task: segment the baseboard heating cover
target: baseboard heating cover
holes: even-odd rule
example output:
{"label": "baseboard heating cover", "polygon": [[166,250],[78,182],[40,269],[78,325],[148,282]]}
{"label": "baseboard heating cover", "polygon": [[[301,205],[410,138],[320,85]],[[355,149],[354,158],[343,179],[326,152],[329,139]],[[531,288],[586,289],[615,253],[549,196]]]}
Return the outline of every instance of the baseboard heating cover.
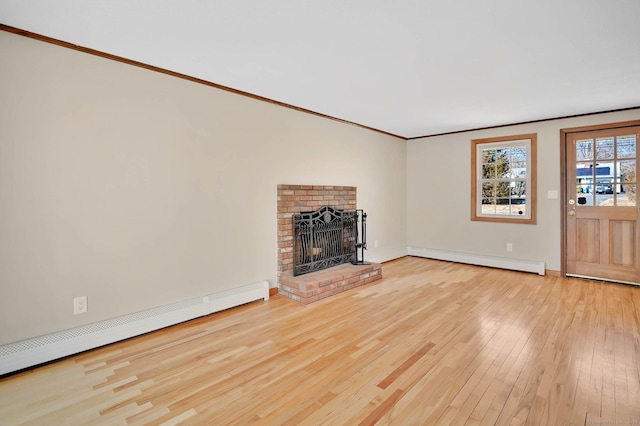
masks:
{"label": "baseboard heating cover", "polygon": [[455,262],[483,266],[527,272],[536,273],[540,275],[545,275],[545,262],[488,256],[482,255],[440,250],[417,247],[408,247],[408,255],[414,256]]}
{"label": "baseboard heating cover", "polygon": [[91,349],[173,325],[261,299],[269,300],[269,285],[267,281],[257,283],[163,306],[71,329],[0,346],[0,376]]}
{"label": "baseboard heating cover", "polygon": [[365,260],[374,263],[382,263],[397,259],[402,257],[407,256],[407,247],[403,246],[395,249],[380,251],[376,251],[376,255],[371,255],[367,252],[365,252]]}

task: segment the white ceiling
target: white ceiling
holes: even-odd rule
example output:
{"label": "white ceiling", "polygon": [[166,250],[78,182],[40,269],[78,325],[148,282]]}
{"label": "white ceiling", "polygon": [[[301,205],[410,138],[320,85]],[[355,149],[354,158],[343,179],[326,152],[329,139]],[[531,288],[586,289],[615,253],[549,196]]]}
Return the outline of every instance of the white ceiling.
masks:
{"label": "white ceiling", "polygon": [[188,75],[264,97],[408,138],[454,131],[640,106],[640,0],[277,0],[0,0],[0,23]]}

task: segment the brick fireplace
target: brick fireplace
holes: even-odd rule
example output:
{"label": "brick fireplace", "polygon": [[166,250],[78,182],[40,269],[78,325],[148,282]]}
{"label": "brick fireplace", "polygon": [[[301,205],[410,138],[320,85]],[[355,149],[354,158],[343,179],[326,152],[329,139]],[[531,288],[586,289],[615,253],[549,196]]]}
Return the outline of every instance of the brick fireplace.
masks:
{"label": "brick fireplace", "polygon": [[337,209],[356,210],[356,187],[344,186],[290,185],[281,184],[277,189],[278,251],[278,279],[279,293],[299,302],[307,304],[376,280],[382,277],[380,264],[360,265],[344,264],[320,271],[293,277],[293,226],[292,219],[293,215],[305,211],[315,210],[323,206],[328,206]]}

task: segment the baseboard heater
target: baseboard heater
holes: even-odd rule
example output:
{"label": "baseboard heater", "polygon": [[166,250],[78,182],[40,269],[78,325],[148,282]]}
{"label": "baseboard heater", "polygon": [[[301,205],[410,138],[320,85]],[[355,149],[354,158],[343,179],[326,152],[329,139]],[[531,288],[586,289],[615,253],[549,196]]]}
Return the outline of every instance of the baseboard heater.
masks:
{"label": "baseboard heater", "polygon": [[261,299],[269,300],[269,285],[267,281],[257,283],[163,306],[71,329],[0,346],[0,376],[112,343],[227,309]]}
{"label": "baseboard heater", "polygon": [[408,247],[408,255],[414,256],[455,262],[483,266],[527,272],[536,273],[540,275],[545,275],[545,262],[488,256],[475,254],[448,251],[417,247]]}

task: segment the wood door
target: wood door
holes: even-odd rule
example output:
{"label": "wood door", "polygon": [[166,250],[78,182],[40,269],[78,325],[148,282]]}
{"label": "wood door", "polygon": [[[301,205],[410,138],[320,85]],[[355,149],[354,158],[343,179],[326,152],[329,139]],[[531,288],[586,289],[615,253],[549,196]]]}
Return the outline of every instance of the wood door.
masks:
{"label": "wood door", "polygon": [[570,133],[566,134],[566,215],[566,275],[640,284],[640,230],[638,225],[637,178],[637,143],[640,138],[640,126]]}

